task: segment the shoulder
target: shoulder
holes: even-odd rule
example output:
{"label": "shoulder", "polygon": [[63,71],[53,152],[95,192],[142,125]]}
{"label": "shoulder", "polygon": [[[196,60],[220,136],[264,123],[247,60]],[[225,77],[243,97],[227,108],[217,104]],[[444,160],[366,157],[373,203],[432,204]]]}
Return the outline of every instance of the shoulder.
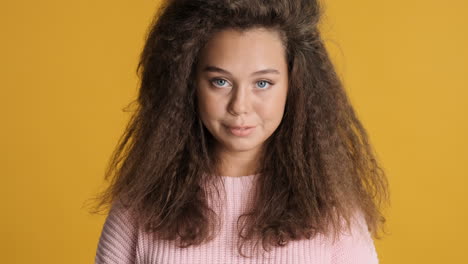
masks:
{"label": "shoulder", "polygon": [[112,204],[108,215],[103,226],[99,240],[95,258],[95,263],[133,263],[135,256],[135,249],[137,241],[138,232],[136,222],[129,210],[118,200],[112,203]]}
{"label": "shoulder", "polygon": [[340,234],[336,241],[332,242],[332,263],[337,264],[375,264],[379,262],[373,239],[372,238],[367,225],[364,215],[361,213],[356,213],[354,217],[351,219],[350,228],[345,228]]}

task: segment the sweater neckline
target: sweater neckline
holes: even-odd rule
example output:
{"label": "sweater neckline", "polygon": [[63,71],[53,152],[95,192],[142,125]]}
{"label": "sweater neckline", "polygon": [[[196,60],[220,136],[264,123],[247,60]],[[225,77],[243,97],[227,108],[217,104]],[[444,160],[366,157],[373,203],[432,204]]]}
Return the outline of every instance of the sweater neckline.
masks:
{"label": "sweater neckline", "polygon": [[257,173],[255,174],[246,175],[238,176],[232,176],[220,175],[221,178],[229,180],[234,180],[249,179],[253,178],[261,173]]}

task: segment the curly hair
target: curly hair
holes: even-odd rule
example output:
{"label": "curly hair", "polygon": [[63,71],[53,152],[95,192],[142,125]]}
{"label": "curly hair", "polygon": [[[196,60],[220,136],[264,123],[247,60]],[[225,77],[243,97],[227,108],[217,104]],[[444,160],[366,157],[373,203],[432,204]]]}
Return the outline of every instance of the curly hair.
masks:
{"label": "curly hair", "polygon": [[381,209],[389,202],[388,182],[384,171],[378,162],[366,131],[353,108],[331,61],[317,26],[324,9],[317,0],[171,0],[163,3],[151,23],[136,71],[141,80],[136,108],[109,162],[105,178],[110,181],[108,188],[97,196],[96,212],[118,199],[133,211],[147,232],[157,233],[162,239],[176,240],[181,248],[200,244],[213,239],[217,216],[207,201],[210,194],[204,186],[216,182],[218,158],[213,155],[214,138],[204,126],[198,115],[194,77],[200,51],[214,33],[226,29],[247,30],[255,28],[273,29],[280,33],[286,49],[289,79],[287,100],[283,119],[277,129],[265,143],[260,166],[261,175],[255,185],[254,207],[238,218],[242,224],[239,234],[242,239],[239,249],[248,241],[254,241],[256,246],[260,241],[267,252],[273,246],[282,246],[292,240],[309,239],[321,234],[337,236],[343,228],[349,228],[352,217],[358,211],[362,213],[372,234],[379,239],[378,231],[386,221]]}

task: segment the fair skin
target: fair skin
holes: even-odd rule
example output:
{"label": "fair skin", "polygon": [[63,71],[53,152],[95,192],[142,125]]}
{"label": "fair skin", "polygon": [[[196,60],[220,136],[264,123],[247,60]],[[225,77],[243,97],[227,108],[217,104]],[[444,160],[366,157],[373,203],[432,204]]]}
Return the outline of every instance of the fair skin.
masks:
{"label": "fair skin", "polygon": [[257,28],[246,31],[242,33],[232,29],[227,29],[215,34],[201,51],[199,64],[197,66],[196,82],[199,114],[204,125],[217,141],[215,148],[216,153],[222,161],[219,167],[219,173],[223,176],[237,177],[257,173],[257,168],[264,143],[278,127],[283,117],[287,94],[288,84],[288,75],[284,49],[279,34],[275,31]]}

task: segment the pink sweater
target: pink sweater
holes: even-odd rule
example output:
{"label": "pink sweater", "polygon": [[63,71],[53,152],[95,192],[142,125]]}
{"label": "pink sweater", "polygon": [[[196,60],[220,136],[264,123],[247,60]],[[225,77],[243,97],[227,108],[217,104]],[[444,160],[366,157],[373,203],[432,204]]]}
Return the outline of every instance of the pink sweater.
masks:
{"label": "pink sweater", "polygon": [[215,239],[208,243],[196,247],[180,248],[176,247],[172,241],[157,241],[152,235],[145,233],[132,222],[124,210],[116,204],[112,206],[104,224],[96,250],[95,263],[99,264],[124,263],[151,264],[195,264],[199,263],[208,264],[233,263],[240,264],[247,263],[258,264],[262,263],[295,264],[372,264],[379,263],[373,241],[362,218],[355,222],[352,232],[343,233],[340,239],[333,244],[331,240],[323,236],[318,236],[311,240],[290,241],[285,247],[272,247],[271,251],[264,256],[260,254],[258,258],[244,258],[238,254],[236,241],[239,237],[235,225],[238,217],[245,209],[251,195],[249,191],[252,186],[253,179],[258,175],[251,175],[239,177],[222,177],[225,183],[226,197],[223,210],[219,211],[223,216],[224,224],[220,232]]}

